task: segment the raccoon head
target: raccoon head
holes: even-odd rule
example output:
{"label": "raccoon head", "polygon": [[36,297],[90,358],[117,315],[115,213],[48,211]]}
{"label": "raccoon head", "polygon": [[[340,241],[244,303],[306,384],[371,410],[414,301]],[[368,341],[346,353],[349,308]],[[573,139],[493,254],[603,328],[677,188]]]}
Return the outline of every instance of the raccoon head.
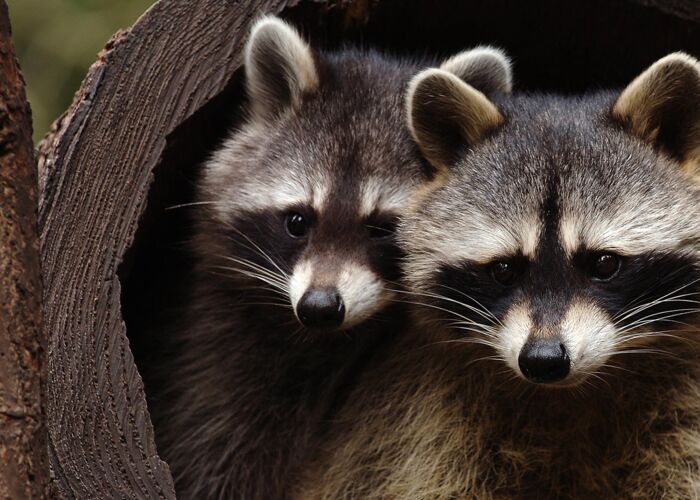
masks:
{"label": "raccoon head", "polygon": [[685,329],[697,331],[700,299],[700,194],[696,170],[700,156],[700,64],[694,59],[678,52],[656,62],[620,93],[604,92],[580,97],[521,95],[491,99],[439,69],[422,72],[412,81],[407,103],[410,128],[425,157],[446,175],[445,183],[426,196],[416,211],[401,222],[397,236],[407,255],[405,272],[410,291],[424,304],[422,317],[438,322],[427,322],[425,331],[466,343],[484,344],[524,379],[541,384],[572,386],[616,363],[636,361],[632,353],[653,353],[661,341],[663,352],[692,338]]}
{"label": "raccoon head", "polygon": [[[292,27],[275,17],[265,17],[254,26],[246,50],[246,84],[250,112],[247,122],[225,142],[205,167],[199,195],[202,211],[197,248],[210,267],[216,267],[235,279],[235,289],[265,299],[249,301],[282,306],[309,329],[348,329],[375,315],[390,303],[399,271],[399,252],[394,240],[395,220],[404,214],[419,188],[436,181],[435,170],[420,157],[403,120],[403,94],[410,78],[419,70],[416,64],[387,58],[372,52],[347,51],[329,53],[313,51]],[[478,77],[477,85],[489,85],[489,73],[496,71],[488,58],[472,56],[470,60],[457,58],[450,62],[455,71],[468,72]],[[275,307],[256,309],[275,313]]]}

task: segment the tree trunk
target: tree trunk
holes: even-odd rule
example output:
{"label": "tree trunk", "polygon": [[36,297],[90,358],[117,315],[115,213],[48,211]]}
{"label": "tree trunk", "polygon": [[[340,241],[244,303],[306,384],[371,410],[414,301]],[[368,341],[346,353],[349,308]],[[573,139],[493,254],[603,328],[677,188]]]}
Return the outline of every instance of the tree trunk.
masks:
{"label": "tree trunk", "polygon": [[25,96],[24,84],[14,52],[7,5],[4,0],[0,0],[0,497],[10,499],[43,498],[48,496],[49,473],[48,468],[46,433],[40,397],[43,356],[41,337],[41,288],[37,226],[37,180],[32,140],[31,112]]}
{"label": "tree trunk", "polygon": [[154,169],[164,151],[168,134],[224,88],[232,74],[241,64],[242,50],[250,25],[261,12],[278,11],[289,2],[281,0],[251,0],[238,2],[217,0],[165,0],[155,4],[130,30],[115,34],[92,67],[72,105],[40,146],[40,218],[46,330],[49,337],[47,404],[52,469],[63,494],[72,498],[175,498],[169,468],[157,455],[142,382],[129,347],[120,306],[121,285],[116,271],[131,243],[147,200]]}

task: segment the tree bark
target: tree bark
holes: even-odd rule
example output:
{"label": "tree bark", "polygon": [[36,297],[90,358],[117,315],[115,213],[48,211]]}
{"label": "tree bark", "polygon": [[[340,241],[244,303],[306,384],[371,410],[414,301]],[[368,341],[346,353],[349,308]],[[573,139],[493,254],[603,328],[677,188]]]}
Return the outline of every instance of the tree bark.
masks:
{"label": "tree bark", "polygon": [[14,52],[8,10],[5,0],[0,0],[0,497],[9,499],[44,498],[48,496],[49,472],[48,468],[46,434],[40,396],[42,377],[41,306],[41,288],[37,226],[37,179],[32,140],[31,112],[25,96],[24,84]]}
{"label": "tree bark", "polygon": [[165,149],[167,135],[223,89],[242,62],[242,50],[251,24],[262,12],[276,12],[294,1],[276,0],[163,0],[155,4],[133,27],[114,36],[91,68],[72,105],[40,145],[39,171],[41,192],[39,217],[42,245],[45,326],[49,342],[47,401],[51,465],[62,494],[70,498],[175,498],[169,467],[158,457],[140,375],[135,367],[120,310],[121,286],[117,274],[119,264],[131,244],[146,202],[154,171]]}

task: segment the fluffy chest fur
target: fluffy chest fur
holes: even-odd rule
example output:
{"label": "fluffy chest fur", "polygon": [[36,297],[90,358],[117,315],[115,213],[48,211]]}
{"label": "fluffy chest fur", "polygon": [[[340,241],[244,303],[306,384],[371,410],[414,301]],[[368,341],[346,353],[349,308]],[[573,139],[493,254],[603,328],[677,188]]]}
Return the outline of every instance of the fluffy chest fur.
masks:
{"label": "fluffy chest fur", "polygon": [[513,378],[491,360],[479,360],[489,353],[475,351],[466,356],[455,356],[455,350],[463,347],[427,346],[409,341],[375,363],[334,424],[325,452],[311,469],[308,482],[300,487],[297,498],[513,498],[697,498],[700,493],[700,375],[696,352],[684,362],[668,358],[663,360],[640,357],[624,368],[636,376],[624,381],[610,377],[578,390],[544,390]]}
{"label": "fluffy chest fur", "polygon": [[700,87],[700,63],[684,54],[673,54],[655,63],[620,94],[609,92],[577,98],[526,94],[493,102],[444,70],[425,70],[410,84],[408,112],[412,132],[424,155],[446,178],[443,186],[434,190],[400,226],[399,235],[407,255],[403,268],[419,322],[390,352],[378,357],[348,399],[306,484],[300,486],[298,498],[472,498],[477,499],[700,498],[700,392],[699,339],[698,186],[687,168],[697,160]]}

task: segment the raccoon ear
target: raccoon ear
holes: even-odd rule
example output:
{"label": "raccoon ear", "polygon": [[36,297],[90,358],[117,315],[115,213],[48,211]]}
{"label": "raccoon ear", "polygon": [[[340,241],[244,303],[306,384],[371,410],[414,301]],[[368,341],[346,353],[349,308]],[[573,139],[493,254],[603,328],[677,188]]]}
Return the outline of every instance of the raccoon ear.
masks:
{"label": "raccoon ear", "polygon": [[489,95],[497,92],[508,93],[512,92],[512,77],[511,62],[503,50],[489,46],[483,46],[459,53],[443,62],[440,68],[455,75],[471,86],[485,94]]}
{"label": "raccoon ear", "polygon": [[669,154],[682,163],[700,162],[700,63],[689,55],[678,52],[664,57],[653,64],[632,82],[621,94],[612,108],[612,117],[624,126],[628,131]]}
{"label": "raccoon ear", "polygon": [[498,127],[504,120],[502,115],[493,103],[482,93],[449,72],[439,69],[429,69],[420,73],[410,82],[407,95],[407,117],[409,129],[426,159],[440,171],[444,171],[457,161],[464,149],[475,145],[490,131]]}
{"label": "raccoon ear", "polygon": [[285,110],[298,105],[304,94],[312,93],[318,88],[319,80],[316,66],[311,49],[294,28],[277,17],[269,16],[263,18],[254,25],[245,52],[247,86],[253,117],[264,120],[273,119]]}

